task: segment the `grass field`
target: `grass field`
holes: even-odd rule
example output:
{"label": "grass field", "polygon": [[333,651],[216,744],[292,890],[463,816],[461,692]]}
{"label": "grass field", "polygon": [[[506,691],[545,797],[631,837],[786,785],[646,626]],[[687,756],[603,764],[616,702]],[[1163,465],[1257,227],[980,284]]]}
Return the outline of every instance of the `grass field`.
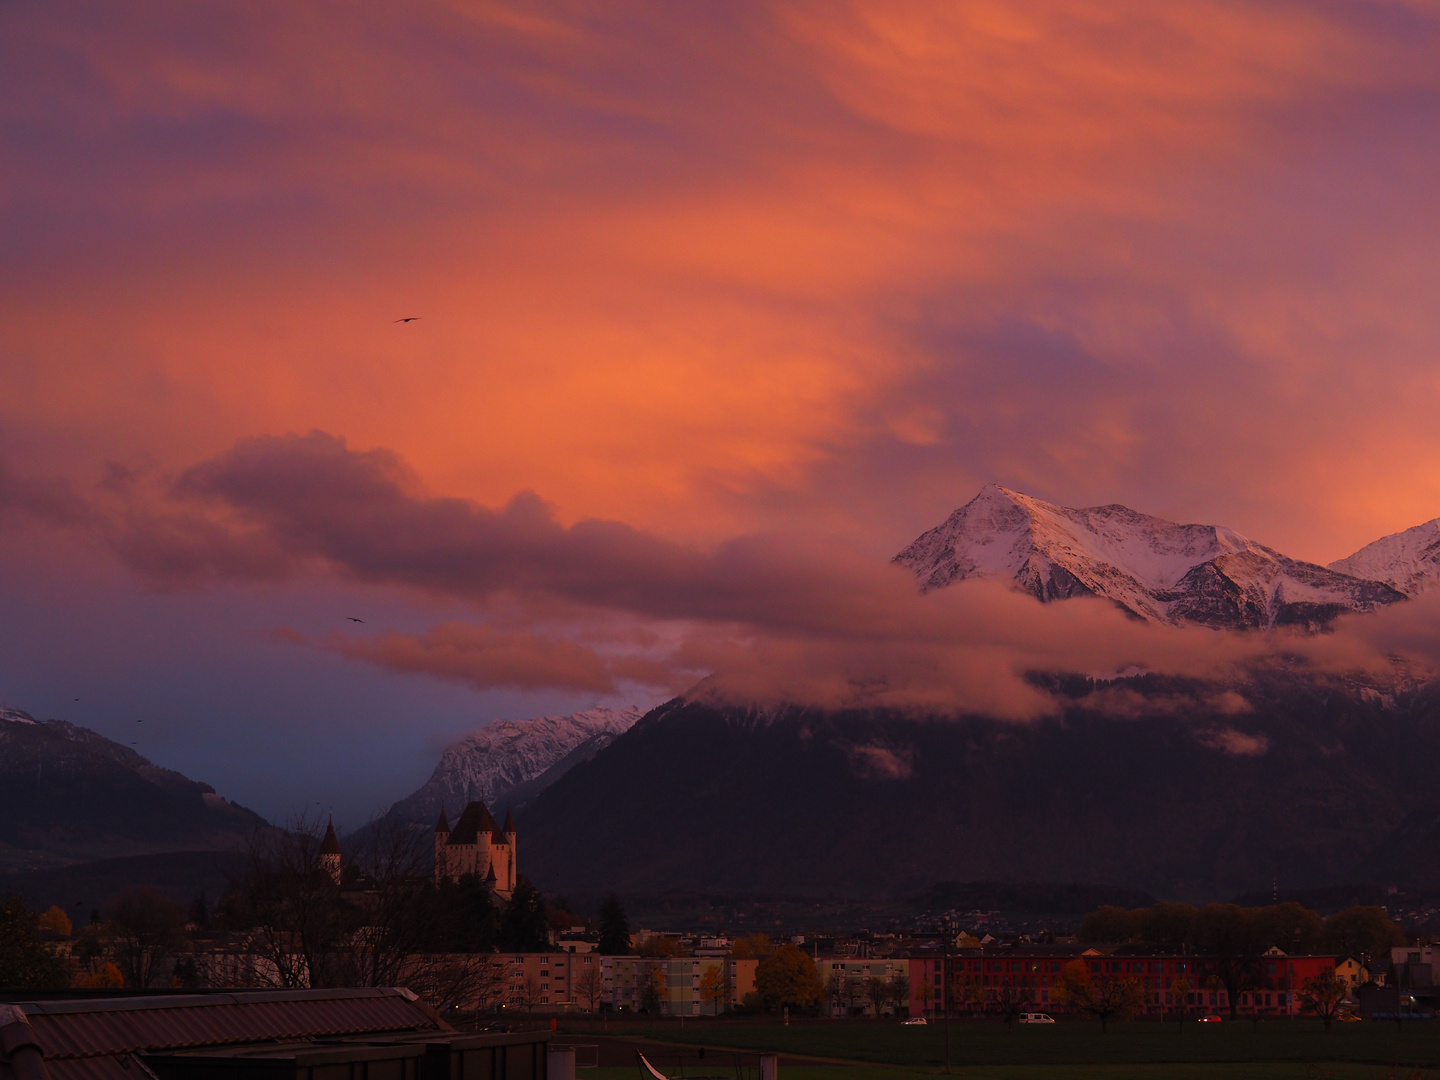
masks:
{"label": "grass field", "polygon": [[[1108,1033],[1092,1022],[1008,1028],[989,1022],[951,1023],[951,1059],[955,1076],[988,1080],[1073,1080],[1112,1077],[1122,1080],[1237,1078],[1331,1080],[1440,1080],[1440,1024],[1353,1023],[1336,1025],[1328,1035],[1315,1021],[1275,1021],[1258,1024],[1225,1022],[1217,1025],[1140,1023],[1112,1024]],[[898,1080],[937,1073],[945,1060],[941,1026],[902,1027],[895,1023],[802,1022],[788,1028],[774,1023],[670,1024],[626,1027],[626,1034],[659,1042],[778,1053],[828,1061],[791,1065],[784,1070],[786,1080],[839,1076],[852,1080]],[[597,1080],[636,1075],[633,1070],[586,1072]]]}
{"label": "grass field", "polygon": [[[955,1067],[949,1075],[965,1080],[1435,1080],[1440,1072],[1353,1063],[1326,1065],[1292,1063],[1272,1064],[1241,1064],[1193,1065],[1028,1065]],[[780,1070],[780,1080],[916,1080],[943,1075],[939,1068],[923,1069],[889,1066],[827,1064],[815,1066],[787,1065]],[[636,1068],[605,1068],[579,1071],[580,1080],[639,1080]],[[753,1066],[738,1080],[756,1080]],[[732,1076],[717,1069],[713,1075]],[[692,1077],[700,1075],[692,1069],[686,1074]]]}

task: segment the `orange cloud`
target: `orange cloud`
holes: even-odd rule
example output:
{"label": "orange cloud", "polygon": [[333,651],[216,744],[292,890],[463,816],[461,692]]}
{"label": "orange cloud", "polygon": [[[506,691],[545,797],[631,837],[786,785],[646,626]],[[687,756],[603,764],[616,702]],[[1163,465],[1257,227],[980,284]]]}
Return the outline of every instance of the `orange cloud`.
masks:
{"label": "orange cloud", "polygon": [[1323,560],[1431,515],[1440,499],[1430,418],[1440,389],[1425,359],[1440,342],[1429,299],[1437,218],[1428,195],[1436,23],[1428,9],[1065,3],[1032,5],[758,4],[637,14],[611,5],[542,12],[511,4],[359,6],[340,24],[285,4],[81,18],[51,9],[5,11],[6,216],[18,223],[0,263],[4,347],[0,420],[21,457],[81,477],[107,459],[179,467],[253,433],[322,428],[398,449],[439,486],[495,505],[525,487],[545,491],[566,521],[602,516],[707,542],[801,514],[885,550],[992,477],[1077,503],[1117,498],[1186,517],[1219,518],[1299,555]]}
{"label": "orange cloud", "polygon": [[[993,478],[1074,505],[1118,501],[1178,519],[1223,522],[1297,557],[1328,561],[1440,510],[1434,176],[1440,20],[1428,6],[1071,3],[670,5],[356,4],[338,21],[291,4],[0,9],[0,321],[1,505],[87,534],[158,588],[231,581],[285,583],[318,573],[469,603],[483,624],[330,643],[348,656],[488,687],[678,685],[693,672],[720,672],[708,690],[831,704],[919,705],[1032,716],[1054,705],[1030,670],[1116,671],[1130,664],[1202,679],[1271,657],[1276,641],[1137,628],[1100,605],[1047,609],[983,587],[923,602],[883,559]],[[1383,670],[1391,655],[1433,657],[1429,609],[1418,604],[1285,647],[1323,670]]]}

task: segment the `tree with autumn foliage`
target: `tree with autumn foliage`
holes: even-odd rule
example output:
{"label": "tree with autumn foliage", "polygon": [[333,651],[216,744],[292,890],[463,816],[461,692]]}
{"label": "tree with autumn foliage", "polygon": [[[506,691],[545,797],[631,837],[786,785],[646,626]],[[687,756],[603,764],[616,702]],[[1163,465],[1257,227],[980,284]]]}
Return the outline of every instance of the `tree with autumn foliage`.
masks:
{"label": "tree with autumn foliage", "polygon": [[1326,1032],[1330,1031],[1331,1025],[1347,996],[1347,987],[1343,980],[1331,969],[1319,975],[1306,979],[1297,994],[1297,998],[1303,1010],[1314,1014],[1321,1019]]}
{"label": "tree with autumn foliage", "polygon": [[732,957],[739,959],[763,959],[775,951],[775,946],[768,934],[758,933],[745,937],[739,938],[734,942],[731,952]]}
{"label": "tree with autumn foliage", "polygon": [[0,988],[24,990],[64,988],[69,981],[65,965],[42,939],[37,917],[23,902],[14,898],[0,898]]}
{"label": "tree with autumn foliage", "polygon": [[713,1015],[719,1015],[729,1008],[731,994],[730,981],[723,966],[712,965],[705,968],[700,978],[699,985],[700,996],[703,1003],[710,1006]]}
{"label": "tree with autumn foliage", "polygon": [[777,1011],[785,1007],[803,1010],[820,1008],[824,1001],[824,987],[812,958],[802,950],[793,945],[784,945],[772,952],[757,964],[755,979],[756,991],[763,1006],[769,1011]]}
{"label": "tree with autumn foliage", "polygon": [[1076,960],[1066,964],[1052,993],[1053,998],[1068,1007],[1095,1017],[1100,1020],[1104,1033],[1110,1019],[1125,1019],[1144,1005],[1144,989],[1137,978],[1092,973],[1084,961]]}

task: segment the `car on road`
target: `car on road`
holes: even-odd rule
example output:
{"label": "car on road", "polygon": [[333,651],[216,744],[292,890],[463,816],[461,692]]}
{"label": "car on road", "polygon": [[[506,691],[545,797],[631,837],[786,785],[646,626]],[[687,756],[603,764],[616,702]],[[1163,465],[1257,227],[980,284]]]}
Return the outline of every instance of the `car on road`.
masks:
{"label": "car on road", "polygon": [[1018,1022],[1022,1024],[1054,1024],[1056,1021],[1050,1015],[1042,1013],[1022,1013],[1019,1018]]}
{"label": "car on road", "polygon": [[1197,1022],[1202,1023],[1217,1023],[1222,1022],[1222,1017],[1215,1014],[1211,1014],[1197,1019]]}
{"label": "car on road", "polygon": [[927,1025],[928,1021],[925,1017],[917,1016],[908,1018],[902,1021],[902,1026],[923,1025]]}

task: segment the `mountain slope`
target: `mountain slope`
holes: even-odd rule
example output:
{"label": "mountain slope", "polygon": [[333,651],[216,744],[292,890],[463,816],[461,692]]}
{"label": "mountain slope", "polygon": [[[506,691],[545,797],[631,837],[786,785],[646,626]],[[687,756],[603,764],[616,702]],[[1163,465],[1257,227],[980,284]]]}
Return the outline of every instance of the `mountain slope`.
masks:
{"label": "mountain slope", "polygon": [[612,743],[619,733],[608,731],[601,731],[591,736],[537,776],[514,786],[505,791],[495,799],[492,808],[495,815],[500,815],[507,811],[518,811],[526,806],[576,766],[592,760],[599,752]]}
{"label": "mountain slope", "polygon": [[1344,611],[1367,611],[1405,598],[1396,587],[1290,558],[1223,527],[1178,524],[1115,505],[1078,509],[1055,505],[991,484],[941,525],[921,535],[893,560],[913,570],[925,591],[975,577],[1003,578],[1044,601],[1091,595],[1107,598],[1137,617],[1151,622],[1245,629],[1292,625],[1320,626]]}
{"label": "mountain slope", "polygon": [[796,708],[776,715],[682,699],[657,709],[586,764],[578,765],[518,816],[525,872],[545,888],[577,893],[688,888],[725,892],[899,897],[938,880],[1111,883],[1175,898],[1205,899],[1268,886],[1348,882],[1357,865],[1430,798],[1429,764],[1440,751],[1440,694],[1421,690],[1391,700],[1272,673],[1242,687],[1254,710],[1238,713],[1208,688],[1145,677],[1104,685],[1082,684],[1060,717],[1020,726],[973,717],[950,721],[877,713],[824,714]]}
{"label": "mountain slope", "polygon": [[[546,716],[518,721],[496,721],[446,747],[431,777],[418,790],[393,805],[384,817],[412,824],[432,825],[443,808],[453,818],[471,800],[481,800],[493,806],[517,786],[532,782],[596,736],[613,737],[629,729],[641,714],[637,707],[620,710],[597,708],[566,716]],[[527,797],[533,797],[542,788],[532,785]]]}
{"label": "mountain slope", "polygon": [[266,822],[253,812],[220,798],[209,785],[192,781],[177,772],[157,767],[139,754],[87,729],[59,720],[40,722],[20,710],[0,707],[0,865],[17,870],[80,860],[237,845]]}
{"label": "mountain slope", "polygon": [[1440,517],[1406,530],[1376,540],[1348,557],[1329,564],[1329,570],[1382,582],[1408,596],[1415,596],[1440,584]]}

